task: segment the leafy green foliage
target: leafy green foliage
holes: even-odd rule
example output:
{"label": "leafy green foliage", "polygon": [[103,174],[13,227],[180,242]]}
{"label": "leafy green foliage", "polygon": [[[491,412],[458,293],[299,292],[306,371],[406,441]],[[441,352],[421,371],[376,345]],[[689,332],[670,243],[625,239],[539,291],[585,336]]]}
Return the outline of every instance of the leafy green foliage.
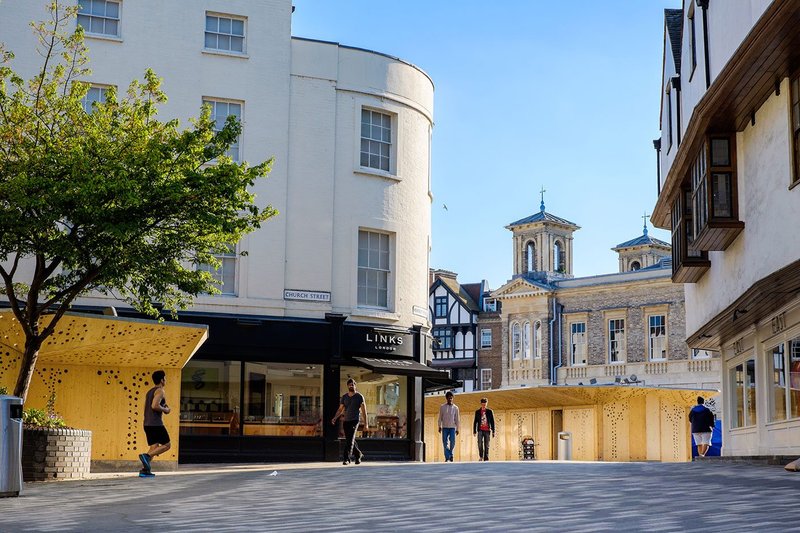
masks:
{"label": "leafy green foliage", "polygon": [[62,428],[66,427],[66,424],[62,418],[58,416],[53,416],[49,414],[45,410],[33,408],[23,410],[23,425],[31,427],[58,428]]}
{"label": "leafy green foliage", "polygon": [[[109,87],[105,102],[96,102],[88,114],[81,103],[89,88],[86,49],[81,28],[65,34],[64,27],[74,27],[75,6],[65,8],[56,1],[50,5],[51,20],[31,25],[37,36],[44,59],[40,73],[26,83],[10,66],[14,54],[0,49],[0,228],[0,274],[9,303],[26,335],[26,351],[15,394],[26,396],[39,348],[76,297],[94,291],[121,299],[147,315],[159,317],[162,309],[174,313],[189,306],[197,294],[218,292],[211,274],[198,265],[220,266],[214,255],[225,251],[278,212],[270,206],[256,201],[251,189],[271,169],[272,159],[253,165],[234,162],[224,154],[241,133],[241,126],[232,116],[218,132],[207,108],[185,129],[175,120],[163,122],[157,119],[158,106],[167,101],[156,74],[149,69],[122,94]],[[44,314],[54,314],[46,328],[39,323]]]}
{"label": "leafy green foliage", "polygon": [[47,406],[45,410],[33,408],[23,410],[23,424],[30,427],[59,428],[63,428],[67,427],[65,422],[61,416],[55,411],[56,394],[52,393],[48,399]]}

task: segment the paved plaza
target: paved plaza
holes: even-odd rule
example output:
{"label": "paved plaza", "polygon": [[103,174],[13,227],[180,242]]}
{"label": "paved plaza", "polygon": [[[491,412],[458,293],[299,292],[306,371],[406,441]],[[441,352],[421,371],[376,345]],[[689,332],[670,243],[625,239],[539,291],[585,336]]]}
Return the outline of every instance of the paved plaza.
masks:
{"label": "paved plaza", "polygon": [[91,480],[26,484],[20,498],[0,499],[0,531],[292,531],[416,531],[435,532],[480,531],[800,531],[797,506],[800,495],[800,473],[789,473],[778,467],[706,461],[701,463],[534,462],[442,463],[364,463],[360,466],[333,464],[218,466],[182,467],[178,472],[162,473],[152,479],[114,475],[95,475]]}

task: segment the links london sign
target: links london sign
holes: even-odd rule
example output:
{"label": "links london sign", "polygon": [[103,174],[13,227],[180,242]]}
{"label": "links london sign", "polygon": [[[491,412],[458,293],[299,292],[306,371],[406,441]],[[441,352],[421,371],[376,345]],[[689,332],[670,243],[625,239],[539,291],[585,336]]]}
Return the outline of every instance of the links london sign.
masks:
{"label": "links london sign", "polygon": [[375,331],[366,333],[366,342],[374,345],[377,351],[395,351],[399,347],[403,345],[404,341],[403,335],[392,333],[382,333],[376,330]]}
{"label": "links london sign", "polygon": [[391,354],[395,356],[406,357],[413,356],[414,342],[414,334],[403,331],[394,331],[387,328],[354,326],[345,328],[343,343],[343,349],[346,353],[355,354],[367,354],[371,355],[382,354]]}

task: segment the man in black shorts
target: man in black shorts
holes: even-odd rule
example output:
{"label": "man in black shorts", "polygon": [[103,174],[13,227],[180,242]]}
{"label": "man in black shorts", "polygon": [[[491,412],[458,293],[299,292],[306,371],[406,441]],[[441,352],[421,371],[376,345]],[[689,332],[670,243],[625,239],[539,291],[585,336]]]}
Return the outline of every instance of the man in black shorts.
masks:
{"label": "man in black shorts", "polygon": [[140,473],[141,475],[152,476],[151,467],[151,459],[167,451],[171,448],[169,435],[163,423],[162,415],[171,413],[166,401],[164,388],[166,383],[164,370],[160,370],[153,373],[152,378],[155,386],[146,393],[144,412],[144,429],[149,447],[147,453],[140,454],[139,458],[144,467]]}

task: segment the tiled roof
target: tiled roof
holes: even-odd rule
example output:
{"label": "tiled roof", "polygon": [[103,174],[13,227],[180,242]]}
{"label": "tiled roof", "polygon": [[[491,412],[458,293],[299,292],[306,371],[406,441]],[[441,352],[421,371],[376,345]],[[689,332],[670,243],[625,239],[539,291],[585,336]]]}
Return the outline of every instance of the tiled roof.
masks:
{"label": "tiled roof", "polygon": [[515,226],[539,222],[552,222],[573,227],[578,228],[576,224],[560,217],[553,215],[542,210],[528,217],[519,220],[508,225],[507,228]]}
{"label": "tiled roof", "polygon": [[442,277],[438,279],[446,286],[447,286],[457,299],[468,309],[475,312],[479,311],[479,307],[475,301],[461,286],[455,279]]}
{"label": "tiled roof", "polygon": [[631,247],[648,245],[665,247],[669,248],[671,245],[668,243],[661,240],[650,237],[646,232],[644,234],[636,238],[617,245],[617,246],[611,250],[615,250]]}
{"label": "tiled roof", "polygon": [[673,57],[675,65],[676,71],[679,74],[681,70],[681,51],[683,20],[683,13],[682,9],[665,9],[665,20],[666,28],[669,33]]}

